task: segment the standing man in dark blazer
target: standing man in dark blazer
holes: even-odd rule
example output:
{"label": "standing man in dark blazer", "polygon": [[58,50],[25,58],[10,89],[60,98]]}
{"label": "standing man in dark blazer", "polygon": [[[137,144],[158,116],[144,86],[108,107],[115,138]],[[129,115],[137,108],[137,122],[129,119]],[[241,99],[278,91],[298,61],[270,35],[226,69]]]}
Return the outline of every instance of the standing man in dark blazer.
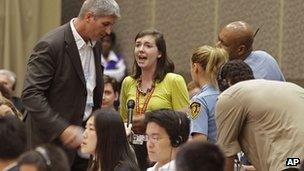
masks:
{"label": "standing man in dark blazer", "polygon": [[30,140],[28,144],[31,148],[43,143],[54,143],[65,149],[72,165],[74,159],[76,150],[82,143],[82,130],[81,125],[95,109],[100,108],[103,90],[103,80],[102,82],[103,69],[101,65],[101,46],[98,40],[103,36],[111,33],[114,22],[120,15],[120,10],[118,4],[113,0],[85,0],[79,13],[78,17],[50,32],[38,42],[34,48],[27,65],[27,69],[22,98],[27,113],[25,118],[28,130]]}

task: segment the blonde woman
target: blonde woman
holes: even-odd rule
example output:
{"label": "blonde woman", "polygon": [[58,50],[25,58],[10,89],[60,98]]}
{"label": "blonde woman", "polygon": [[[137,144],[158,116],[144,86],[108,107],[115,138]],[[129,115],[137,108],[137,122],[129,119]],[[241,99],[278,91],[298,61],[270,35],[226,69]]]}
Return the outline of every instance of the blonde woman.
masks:
{"label": "blonde woman", "polygon": [[219,72],[220,68],[228,59],[228,53],[224,49],[208,46],[202,46],[195,50],[191,58],[191,75],[193,80],[201,89],[198,94],[192,97],[190,107],[191,124],[190,133],[193,139],[197,140],[201,140],[208,141],[212,143],[216,143],[216,127],[214,115],[214,109],[215,105],[219,92],[217,82],[217,73]]}

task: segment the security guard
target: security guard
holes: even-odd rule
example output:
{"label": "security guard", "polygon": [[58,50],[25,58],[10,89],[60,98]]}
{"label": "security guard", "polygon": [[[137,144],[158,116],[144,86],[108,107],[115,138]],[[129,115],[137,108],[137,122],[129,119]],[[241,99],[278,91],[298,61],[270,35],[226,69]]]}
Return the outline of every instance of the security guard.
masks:
{"label": "security guard", "polygon": [[192,102],[190,106],[190,110],[189,114],[191,121],[190,133],[193,139],[206,141],[207,140],[213,143],[217,142],[216,141],[216,127],[214,114],[214,110],[216,101],[219,94],[217,82],[217,74],[221,66],[228,60],[228,56],[227,52],[223,49],[210,47],[211,46],[202,46],[197,49],[193,54],[191,58],[191,75],[193,80],[197,85],[201,87],[200,92],[191,99]]}
{"label": "security guard", "polygon": [[191,99],[192,102],[190,106],[191,112],[191,130],[190,132],[194,139],[198,139],[207,140],[213,143],[217,142],[216,141],[216,127],[214,114],[214,110],[216,101],[219,94],[219,91],[213,86],[209,84],[205,84],[202,88],[200,92]]}

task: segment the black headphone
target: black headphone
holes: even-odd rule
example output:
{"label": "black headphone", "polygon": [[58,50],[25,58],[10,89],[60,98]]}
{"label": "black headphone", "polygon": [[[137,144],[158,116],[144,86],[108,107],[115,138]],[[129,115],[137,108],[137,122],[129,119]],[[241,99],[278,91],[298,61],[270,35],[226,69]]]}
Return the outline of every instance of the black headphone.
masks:
{"label": "black headphone", "polygon": [[172,147],[176,147],[175,148],[179,146],[180,146],[180,145],[183,141],[183,139],[181,135],[179,135],[181,130],[181,127],[182,123],[181,118],[178,113],[177,114],[174,110],[174,114],[178,117],[178,128],[175,136],[170,137]]}
{"label": "black headphone", "polygon": [[222,92],[227,89],[229,88],[229,86],[228,82],[223,76],[223,69],[226,63],[224,64],[220,67],[220,69],[218,75],[218,80],[217,78],[218,82],[218,86],[220,91]]}
{"label": "black headphone", "polygon": [[43,147],[38,147],[36,148],[35,149],[35,150],[43,159],[44,160],[48,170],[50,170],[51,166],[51,164],[52,164],[49,156],[47,150]]}

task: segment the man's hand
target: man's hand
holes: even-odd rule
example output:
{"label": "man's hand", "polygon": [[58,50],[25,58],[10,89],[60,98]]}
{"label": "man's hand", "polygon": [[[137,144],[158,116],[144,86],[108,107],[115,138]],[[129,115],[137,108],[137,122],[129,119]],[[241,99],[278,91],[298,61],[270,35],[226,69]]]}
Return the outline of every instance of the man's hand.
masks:
{"label": "man's hand", "polygon": [[64,130],[60,136],[60,139],[65,146],[75,149],[79,147],[81,144],[83,140],[82,134],[83,130],[81,127],[74,125],[70,125]]}

